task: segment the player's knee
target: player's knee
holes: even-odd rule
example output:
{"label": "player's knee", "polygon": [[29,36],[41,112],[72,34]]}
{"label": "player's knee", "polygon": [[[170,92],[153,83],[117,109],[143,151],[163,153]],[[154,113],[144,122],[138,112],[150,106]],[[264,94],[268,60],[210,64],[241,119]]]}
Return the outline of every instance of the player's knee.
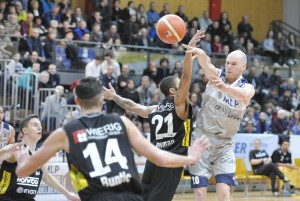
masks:
{"label": "player's knee", "polygon": [[196,188],[194,189],[195,201],[204,201],[206,198],[206,193],[207,189],[205,188]]}
{"label": "player's knee", "polygon": [[221,201],[230,201],[230,186],[226,184],[222,183],[218,183],[220,184],[217,184],[217,192],[218,200]]}

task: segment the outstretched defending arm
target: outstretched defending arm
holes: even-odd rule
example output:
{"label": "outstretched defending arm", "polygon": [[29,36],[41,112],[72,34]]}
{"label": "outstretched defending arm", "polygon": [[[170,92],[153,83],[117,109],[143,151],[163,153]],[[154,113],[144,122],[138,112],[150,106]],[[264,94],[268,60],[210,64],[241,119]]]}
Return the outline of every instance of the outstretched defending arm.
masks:
{"label": "outstretched defending arm", "polygon": [[136,103],[129,99],[124,98],[116,94],[115,90],[109,82],[109,89],[103,87],[104,90],[103,93],[105,99],[112,100],[117,104],[126,110],[130,111],[137,114],[138,115],[145,118],[148,118],[148,114],[154,110],[157,106],[149,106],[149,107]]}
{"label": "outstretched defending arm", "polygon": [[69,150],[69,142],[67,138],[66,132],[61,128],[60,128],[56,130],[45,140],[45,141],[39,150],[37,151],[31,156],[28,155],[28,151],[24,150],[23,148],[21,149],[22,153],[19,157],[17,161],[18,162],[18,166],[16,170],[16,174],[20,177],[25,177],[29,175],[41,167],[54,155],[61,150],[65,150],[68,154]]}
{"label": "outstretched defending arm", "polygon": [[[174,102],[175,102],[177,115],[182,119],[186,119],[188,108],[189,101],[188,96],[190,86],[191,82],[192,72],[192,61],[193,61],[191,52],[187,51],[184,58],[182,75],[180,81],[179,86],[175,95]],[[204,36],[204,29],[199,29],[201,30],[197,30],[197,32],[193,37],[189,43],[189,45],[195,47],[198,41],[199,42]]]}

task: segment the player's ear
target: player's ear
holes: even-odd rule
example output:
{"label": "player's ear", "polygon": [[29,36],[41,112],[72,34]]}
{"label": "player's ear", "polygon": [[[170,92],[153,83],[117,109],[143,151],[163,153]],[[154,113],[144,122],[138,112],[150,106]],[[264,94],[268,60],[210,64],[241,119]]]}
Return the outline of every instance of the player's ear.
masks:
{"label": "player's ear", "polygon": [[169,90],[169,94],[172,95],[174,95],[176,93],[176,89],[174,88],[170,88]]}
{"label": "player's ear", "polygon": [[80,103],[77,96],[75,96],[74,100],[76,104],[76,105],[80,106]]}

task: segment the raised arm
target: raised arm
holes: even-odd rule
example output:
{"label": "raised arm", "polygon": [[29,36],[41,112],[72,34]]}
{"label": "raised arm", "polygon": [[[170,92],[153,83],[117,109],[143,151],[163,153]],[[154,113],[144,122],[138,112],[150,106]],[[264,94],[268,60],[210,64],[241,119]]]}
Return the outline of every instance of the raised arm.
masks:
{"label": "raised arm", "polygon": [[182,46],[187,49],[186,53],[187,52],[193,53],[195,58],[197,58],[200,65],[204,71],[207,79],[210,79],[211,75],[218,76],[220,75],[220,69],[216,68],[211,62],[210,58],[209,57],[205,52],[205,51],[199,48],[189,46],[185,45]]}
{"label": "raised arm", "polygon": [[148,114],[154,110],[157,106],[146,106],[136,103],[129,99],[124,98],[116,94],[115,90],[112,86],[110,82],[109,84],[109,89],[103,87],[104,90],[103,93],[105,99],[112,100],[117,104],[126,110],[130,111],[142,117],[147,118],[148,118]]}
{"label": "raised arm", "polygon": [[204,150],[209,147],[208,139],[205,137],[200,138],[195,141],[190,148],[188,156],[184,156],[171,153],[160,149],[156,147],[148,141],[142,136],[137,128],[130,120],[125,117],[121,117],[126,127],[130,143],[133,148],[137,153],[146,157],[146,158],[159,166],[166,167],[181,167],[185,165],[193,164],[199,160]]}
{"label": "raised arm", "polygon": [[[189,51],[187,51],[184,58],[182,74],[180,81],[179,86],[175,95],[175,101],[174,99],[177,108],[183,106],[184,107],[182,112],[177,110],[177,114],[182,118],[182,114],[179,113],[185,112],[186,108],[186,102],[188,105],[188,97],[191,80],[192,74],[192,64],[193,60],[192,57],[192,53]],[[201,30],[197,30],[197,32],[193,37],[189,43],[189,46],[194,47],[195,47],[198,42],[204,37],[204,29],[199,29]]]}
{"label": "raised arm", "polygon": [[46,167],[42,167],[43,175],[42,180],[49,186],[55,189],[59,192],[66,196],[69,201],[80,201],[80,200],[79,196],[75,194],[70,192],[63,186],[51,175],[49,173]]}
{"label": "raised arm", "polygon": [[28,155],[28,151],[26,151],[22,150],[21,158],[20,156],[18,159],[18,166],[16,170],[16,174],[20,177],[25,177],[29,175],[41,167],[54,155],[59,151],[64,149],[67,153],[69,150],[69,142],[66,135],[65,131],[61,128],[60,128],[51,133],[51,134],[45,141],[40,149],[37,151],[31,156]]}

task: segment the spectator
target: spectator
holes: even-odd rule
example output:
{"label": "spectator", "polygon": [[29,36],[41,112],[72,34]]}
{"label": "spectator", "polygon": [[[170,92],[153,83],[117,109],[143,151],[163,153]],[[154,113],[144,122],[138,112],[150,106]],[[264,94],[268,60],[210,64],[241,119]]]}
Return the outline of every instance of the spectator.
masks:
{"label": "spectator", "polygon": [[295,135],[300,135],[300,122],[299,122],[293,126],[291,130],[292,130]]}
{"label": "spectator", "polygon": [[295,65],[297,62],[295,60],[298,52],[300,52],[300,48],[297,46],[297,42],[295,36],[291,31],[288,36],[286,44],[287,44],[288,56],[289,61],[288,59],[289,66],[290,65]]}
{"label": "spectator", "polygon": [[140,103],[140,97],[138,92],[136,88],[135,87],[134,81],[130,79],[127,80],[126,90],[125,88],[124,98],[127,98],[135,102],[136,103]]}
{"label": "spectator", "polygon": [[156,88],[160,82],[163,78],[163,69],[161,68],[157,68],[157,66],[155,62],[150,62],[147,68],[145,69],[144,70],[142,75],[146,75],[156,84]]}
{"label": "spectator", "polygon": [[214,38],[215,34],[216,35],[220,36],[221,34],[221,30],[219,24],[219,22],[218,21],[214,21],[211,25],[209,25],[206,31],[207,34],[208,32],[211,36],[211,38]]}
{"label": "spectator", "polygon": [[137,16],[137,19],[139,22],[142,17],[144,18],[146,23],[147,23],[148,19],[147,21],[147,15],[144,9],[144,5],[143,4],[139,4],[137,8],[137,14],[136,12]]}
{"label": "spectator", "polygon": [[24,60],[23,64],[25,68],[29,68],[28,67],[33,65],[33,63],[39,63],[40,65],[40,67],[43,62],[36,51],[33,51],[31,55],[30,56],[28,52],[24,54]]}
{"label": "spectator", "polygon": [[[114,72],[114,66],[110,65],[108,65],[106,73],[102,75],[101,79],[103,86],[104,87],[108,89],[110,88],[110,84],[113,88],[116,88],[117,83],[116,79],[113,74]],[[114,107],[115,105],[114,101],[110,100],[106,100],[106,111],[108,114],[113,112]]]}
{"label": "spectator", "polygon": [[118,27],[122,26],[123,21],[124,22],[120,17],[121,16],[123,11],[120,6],[120,0],[114,0],[113,3],[112,10],[111,23],[119,25],[118,26]]}
{"label": "spectator", "polygon": [[59,85],[55,87],[56,91],[53,95],[47,96],[45,101],[44,108],[42,112],[41,118],[44,125],[43,127],[47,130],[52,131],[62,124],[63,121],[68,112],[67,108],[65,107],[60,107],[66,105],[66,101],[63,97],[64,91],[64,87],[60,85]]}
{"label": "spectator", "polygon": [[246,122],[246,125],[244,127],[242,132],[245,133],[254,134],[252,133],[257,133],[256,128],[254,124],[254,122]]}
{"label": "spectator", "polygon": [[44,14],[43,9],[43,8],[40,1],[36,0],[32,0],[30,4],[29,5],[28,12],[32,13],[35,19],[35,17],[43,17]]}
{"label": "spectator", "polygon": [[181,61],[176,61],[174,65],[174,67],[172,71],[171,75],[178,76],[176,77],[181,78],[182,74],[182,65]]}
{"label": "spectator", "polygon": [[21,55],[17,52],[14,52],[12,55],[12,59],[7,66],[8,74],[8,79],[13,78],[15,75],[16,74],[21,71],[22,71],[26,70],[23,68],[23,64],[21,63],[20,62]]}
{"label": "spectator", "polygon": [[147,99],[150,98],[153,92],[153,91],[156,87],[155,88],[151,87],[150,83],[150,79],[149,76],[145,75],[144,74],[141,78],[141,84],[137,89],[137,91],[139,95],[140,104],[145,105],[147,104]]}
{"label": "spectator", "polygon": [[152,41],[149,36],[147,28],[142,28],[140,31],[140,36],[138,36],[137,43],[138,46],[149,47],[153,47],[153,45]]}
{"label": "spectator", "polygon": [[125,90],[127,86],[127,81],[132,78],[129,74],[129,68],[127,64],[123,64],[121,68],[121,76],[120,74],[117,78],[117,93],[121,95],[123,97],[125,94]]}
{"label": "spectator", "polygon": [[0,24],[0,49],[4,55],[11,56],[13,51],[14,51],[14,48],[12,43],[10,37],[9,37],[5,35],[5,30],[6,30],[4,26]]}
{"label": "spectator", "polygon": [[271,125],[268,122],[266,118],[267,118],[266,115],[266,113],[264,112],[260,112],[259,117],[258,121],[257,119],[256,122],[256,129],[257,133],[266,134],[266,133],[270,133],[271,129]]}
{"label": "spectator", "polygon": [[203,26],[206,31],[208,27],[213,23],[209,16],[209,13],[206,9],[203,13],[202,17],[200,18],[199,19],[199,25],[201,29]]}
{"label": "spectator", "polygon": [[104,33],[103,40],[105,42],[107,42],[111,40],[112,44],[114,44],[116,40],[116,39],[120,39],[120,36],[118,32],[117,27],[116,25],[110,25],[110,26],[109,30]]}
{"label": "spectator", "polygon": [[279,55],[278,62],[279,64],[284,67],[288,67],[287,63],[286,65],[287,59],[287,54],[286,41],[283,37],[283,34],[280,30],[278,33],[277,31],[276,37],[274,41],[274,45],[276,50],[277,50],[279,54],[278,57]]}
{"label": "spectator", "polygon": [[228,45],[231,51],[233,48],[234,38],[232,29],[229,28],[231,27],[227,24],[223,26],[222,29],[221,36],[222,40],[222,44],[223,46]]}
{"label": "spectator", "polygon": [[160,17],[162,17],[166,15],[170,14],[169,9],[169,4],[168,3],[164,3],[162,9],[162,10],[159,14]]}
{"label": "spectator", "polygon": [[28,38],[22,46],[20,45],[19,49],[22,49],[22,52],[29,52],[31,55],[33,51],[36,51],[41,57],[43,62],[44,60],[44,55],[45,57],[44,51],[41,40],[39,38],[39,30],[35,28],[34,27],[32,34],[32,36]]}
{"label": "spectator", "polygon": [[100,78],[101,76],[101,67],[100,65],[103,60],[102,56],[99,54],[97,54],[94,59],[87,64],[85,68],[85,77],[91,77]]}
{"label": "spectator", "polygon": [[42,23],[42,19],[41,17],[38,17],[34,18],[34,21],[33,28],[35,28],[39,30],[39,35],[40,39],[44,39],[46,34],[47,34],[48,30],[49,29],[46,29],[44,25]]}
{"label": "spectator", "polygon": [[278,190],[277,190],[275,185],[276,181],[276,176],[277,176],[282,180],[285,182],[289,182],[289,181],[284,175],[275,165],[265,150],[261,150],[261,140],[257,139],[255,139],[253,143],[254,148],[255,149],[250,151],[249,155],[249,159],[252,166],[252,168],[255,174],[260,175],[264,175],[268,176],[271,180],[271,182],[272,192],[274,196],[279,196]]}
{"label": "spectator", "polygon": [[111,20],[112,11],[110,5],[108,4],[108,0],[101,0],[100,4],[100,8],[99,9],[102,17],[101,22],[102,22],[101,26],[105,29],[108,29],[110,24]]}
{"label": "spectator", "polygon": [[138,23],[136,21],[136,15],[131,15],[129,19],[130,20],[125,21],[124,24],[123,30],[121,36],[123,38],[121,38],[124,44],[135,45],[136,41],[137,41],[139,29],[138,27]]}
{"label": "spectator", "polygon": [[156,3],[153,1],[151,1],[149,5],[149,9],[146,14],[147,14],[148,25],[151,27],[155,26],[154,25],[154,23],[158,22],[159,18],[160,18],[159,14],[155,11]]}
{"label": "spectator", "polygon": [[43,0],[41,1],[42,3],[44,13],[47,13],[53,9],[55,5],[55,1],[53,0]]}
{"label": "spectator", "polygon": [[[293,169],[299,169],[299,167],[295,166],[292,162],[292,155],[290,151],[289,150],[290,145],[290,141],[286,139],[284,140],[283,140],[280,148],[276,149],[273,153],[271,157],[272,158],[272,162],[280,169],[283,168],[281,169],[285,168],[285,171],[290,172],[292,168]],[[295,186],[290,185],[290,192],[286,191],[283,191],[284,195],[296,194]],[[290,179],[293,180],[293,178]]]}
{"label": "spectator", "polygon": [[216,35],[214,36],[214,40],[212,44],[212,52],[217,53],[222,53],[222,46],[220,38],[220,36]]}
{"label": "spectator", "polygon": [[49,79],[48,83],[46,84],[48,84],[53,88],[54,88],[58,85],[60,85],[60,76],[57,72],[57,68],[55,64],[50,64],[48,67]]}
{"label": "spectator", "polygon": [[24,8],[23,10],[23,6],[21,2],[18,1],[15,3],[16,13],[18,17],[18,22],[27,21],[27,12]]}
{"label": "spectator", "polygon": [[163,78],[171,75],[170,70],[169,62],[168,58],[162,58],[161,60],[160,58],[159,64],[161,65],[158,67],[162,69],[162,74],[163,72],[162,76]]}
{"label": "spectator", "polygon": [[70,10],[72,9],[70,0],[62,0],[57,4],[60,8],[60,14],[65,14],[69,8]]}
{"label": "spectator", "polygon": [[97,42],[103,42],[103,31],[102,33],[100,23],[95,23],[92,28],[92,30],[90,34],[90,41]]}
{"label": "spectator", "polygon": [[58,28],[58,33],[59,31],[58,37],[59,35],[60,39],[62,39],[66,37],[66,33],[67,31],[71,31],[70,28],[69,22],[66,20],[67,21],[63,21],[62,26],[61,28]]}
{"label": "spectator", "polygon": [[287,134],[288,128],[288,123],[286,119],[286,111],[282,109],[279,109],[277,112],[277,118],[276,116],[272,118],[272,121],[271,126],[272,130],[271,130],[273,134],[275,134],[282,135]]}
{"label": "spectator", "polygon": [[269,86],[276,87],[279,91],[280,87],[280,86],[282,79],[280,74],[280,70],[275,68],[274,68],[273,72],[269,79]]}
{"label": "spectator", "polygon": [[71,28],[75,28],[77,25],[77,23],[75,15],[73,15],[72,10],[71,8],[67,8],[65,13],[61,14],[61,22],[63,22],[67,21],[69,26],[68,27],[67,29]]}
{"label": "spectator", "polygon": [[183,5],[179,5],[178,8],[177,12],[175,12],[175,15],[177,15],[182,18],[184,22],[188,22],[188,18],[184,12],[185,11],[185,7]]}
{"label": "spectator", "polygon": [[224,11],[223,11],[220,16],[219,21],[219,25],[220,27],[224,27],[224,25],[227,25],[225,24],[229,25],[230,29],[232,29],[231,23],[228,18],[228,13]]}
{"label": "spectator", "polygon": [[112,58],[112,54],[110,52],[106,52],[108,53],[105,53],[105,57],[103,62],[102,62],[100,66],[101,66],[101,73],[106,75],[108,66],[113,66],[114,68],[114,69],[113,73],[115,78],[116,78],[121,74],[120,69],[120,65],[116,60]]}
{"label": "spectator", "polygon": [[5,22],[6,33],[10,35],[12,35],[14,30],[19,29],[20,29],[20,25],[18,21],[18,16],[15,14],[10,14],[8,17],[8,19],[6,23]]}
{"label": "spectator", "polygon": [[87,27],[86,26],[86,22],[83,20],[79,22],[79,28],[78,26],[75,30],[74,28],[74,40],[82,40],[84,33],[89,33],[89,31]]}
{"label": "spectator", "polygon": [[82,12],[80,7],[77,7],[75,10],[75,14],[72,15],[74,16],[76,20],[76,21],[77,26],[80,22],[84,20],[84,17],[82,16]]}
{"label": "spectator", "polygon": [[274,38],[274,34],[273,30],[269,30],[266,37],[263,42],[263,47],[266,55],[271,57],[272,59],[273,65],[278,67],[279,65],[278,63],[279,53],[276,48],[275,45]]}
{"label": "spectator", "polygon": [[27,20],[25,21],[21,21],[21,35],[26,37],[27,36],[32,36],[33,26],[33,21],[34,17],[32,13],[28,13],[27,16]]}
{"label": "spectator", "polygon": [[56,34],[54,31],[49,31],[48,34],[47,38],[46,38],[44,47],[45,59],[46,64],[54,63],[54,57],[53,59],[55,47],[55,43],[54,39],[55,39],[57,35]]}
{"label": "spectator", "polygon": [[248,20],[249,20],[249,16],[243,16],[241,21],[238,25],[237,28],[239,37],[240,36],[242,36],[245,31],[251,39],[252,38],[251,31],[252,33],[253,29],[251,25]]}
{"label": "spectator", "polygon": [[101,25],[102,23],[102,17],[99,11],[95,11],[92,16],[88,19],[87,24],[87,28],[90,30],[92,30],[94,24],[97,23]]}
{"label": "spectator", "polygon": [[254,108],[252,107],[248,107],[246,110],[245,115],[241,123],[242,127],[242,131],[245,128],[247,123],[249,123],[253,124],[254,128],[256,128],[256,120],[254,116]]}
{"label": "spectator", "polygon": [[260,89],[260,81],[256,74],[256,67],[251,67],[247,76],[244,77],[246,78],[248,82],[252,84],[255,90],[255,94],[253,98],[256,100],[257,100],[261,97],[259,97]]}
{"label": "spectator", "polygon": [[204,50],[207,54],[208,55],[210,55],[212,51],[211,42],[211,35],[210,33],[206,33],[205,36],[205,38],[200,41],[197,45],[199,47]]}
{"label": "spectator", "polygon": [[283,94],[284,95],[279,98],[278,106],[279,106],[283,109],[288,111],[292,111],[293,108],[294,110],[292,103],[292,99],[291,94],[292,96],[290,89],[285,89]]}
{"label": "spectator", "polygon": [[52,88],[51,85],[48,84],[49,80],[49,73],[47,71],[43,71],[39,74],[38,78],[39,82],[38,83],[38,89],[43,88]]}
{"label": "spectator", "polygon": [[61,17],[59,11],[60,7],[57,5],[55,5],[52,10],[48,11],[50,12],[45,13],[44,20],[45,18],[45,26],[47,27],[51,26],[50,25],[51,20],[56,20],[60,26],[61,24]]}
{"label": "spectator", "polygon": [[148,29],[148,25],[145,17],[143,16],[141,16],[138,21],[139,33],[140,35],[141,33],[141,29],[144,28]]}
{"label": "spectator", "polygon": [[[33,91],[35,80],[35,76],[31,75],[28,76],[27,74],[22,74],[20,78],[19,77],[18,87],[19,87],[24,90],[26,90]],[[34,63],[33,62],[32,67],[29,67],[24,71],[30,73],[34,73],[38,74],[40,71],[40,64],[38,63]],[[29,86],[28,84],[29,82]],[[21,92],[20,94],[22,94]]]}

